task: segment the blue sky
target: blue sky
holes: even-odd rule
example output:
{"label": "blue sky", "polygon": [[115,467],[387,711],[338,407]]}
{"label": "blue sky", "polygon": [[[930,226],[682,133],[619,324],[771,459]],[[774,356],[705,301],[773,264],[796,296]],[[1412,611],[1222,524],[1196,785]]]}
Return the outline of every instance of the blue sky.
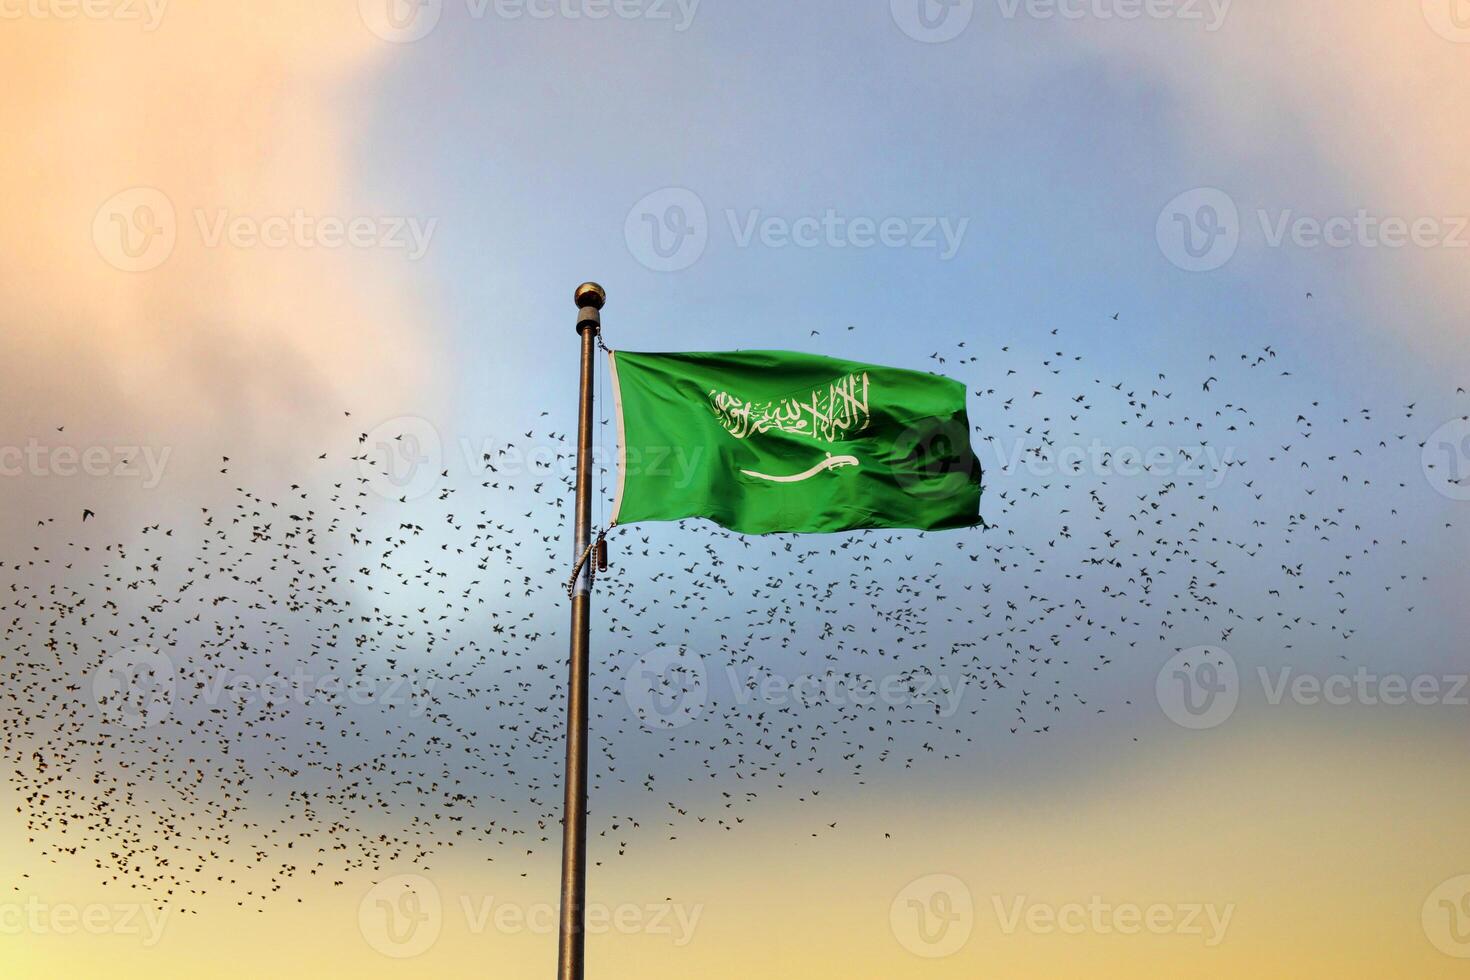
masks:
{"label": "blue sky", "polygon": [[[611,728],[598,731],[600,805],[657,826],[634,845],[671,878],[686,854],[659,838],[668,802],[720,803],[705,763],[760,750],[759,706],[738,701],[725,668],[960,671],[1046,648],[1060,662],[972,700],[929,765],[872,762],[862,782],[845,773],[840,736],[821,742],[827,794],[927,845],[938,820],[986,820],[994,842],[1015,813],[1089,806],[1132,813],[1131,787],[1183,773],[1247,807],[1256,854],[1297,839],[1272,818],[1321,825],[1383,772],[1353,765],[1361,744],[1404,755],[1411,825],[1399,849],[1360,855],[1357,824],[1330,823],[1344,844],[1323,867],[1365,867],[1361,892],[1427,893],[1415,861],[1457,870],[1439,792],[1463,736],[1463,709],[1354,705],[1340,711],[1268,703],[1257,671],[1463,673],[1464,507],[1420,449],[1465,413],[1470,193],[1464,181],[1470,46],[1447,1],[1161,3],[1164,17],[1120,18],[1129,1],[923,3],[969,21],[942,44],[913,25],[919,2],[698,3],[689,20],[609,16],[512,17],[459,0],[396,10],[439,18],[419,40],[382,37],[384,5],[353,3],[244,11],[171,8],[156,31],[23,20],[0,48],[27,82],[0,109],[18,141],[3,166],[0,277],[0,452],[36,442],[170,450],[166,480],[7,478],[0,524],[16,548],[66,531],[36,521],[93,507],[88,533],[135,541],[139,523],[187,522],[239,482],[264,494],[352,479],[358,434],[423,423],[439,440],[455,499],[372,500],[381,532],[408,518],[436,531],[401,547],[403,562],[438,561],[454,541],[441,512],[490,506],[542,588],[514,604],[537,614],[520,662],[494,661],[472,683],[527,684],[519,710],[542,735],[512,748],[522,779],[476,782],[489,814],[508,796],[524,817],[557,805],[552,741],[565,647],[560,514],[526,519],[531,498],[475,494],[478,446],[556,449],[572,424],[576,385],[573,287],[588,278],[606,286],[605,341],[630,350],[788,348],[943,372],[966,381],[993,531],[884,537],[872,578],[854,584],[839,539],[733,541],[706,527],[640,526],[613,538],[614,570],[599,601],[595,689]],[[220,208],[252,222],[279,212],[415,223],[431,233],[422,259],[395,249],[211,245],[194,225]],[[1250,465],[1210,485],[1168,489],[1169,476],[1006,471],[1000,462],[1032,449],[1188,449],[1202,443]],[[661,643],[685,646],[709,672],[714,703],[688,730],[645,730],[627,711],[624,677]],[[1241,711],[1216,730],[1188,731],[1156,694],[1177,649],[1223,645],[1243,680]],[[1121,848],[1063,826],[1045,847],[1097,846],[1097,867],[1121,853],[1172,882],[1205,811],[1178,810],[1169,852],[1144,811]],[[177,246],[152,269],[130,270],[105,237],[140,199],[176,215]],[[778,794],[747,810],[775,860],[803,861],[809,811]],[[712,611],[684,609],[664,551],[677,559],[744,563]],[[766,613],[786,581],[838,581],[841,607],[792,623]],[[966,867],[974,851],[876,861],[879,920],[891,891],[922,872]],[[1065,697],[1047,738],[1010,737],[1020,690]],[[947,590],[919,643],[892,617],[910,590]],[[408,617],[436,596],[409,588],[367,597]],[[1320,797],[1291,810],[1297,768],[1315,765]],[[687,230],[685,245],[661,257],[647,222]],[[1019,637],[1000,625],[1049,603],[1057,610]],[[1091,559],[1152,546],[1175,563],[1147,553],[1101,572]],[[1440,446],[1442,466],[1470,467],[1469,441]],[[841,730],[842,710],[820,704],[802,721]],[[553,880],[554,853],[524,862],[533,883]],[[856,868],[871,846],[854,838],[832,859]],[[1406,818],[1386,804],[1354,811],[1395,828]],[[1292,906],[1275,891],[1255,923]],[[524,777],[539,781],[539,805],[523,805]],[[921,752],[917,725],[898,739],[904,752]],[[472,619],[461,638],[485,639],[487,623]],[[1394,222],[1424,240],[1394,245]],[[628,872],[609,857],[604,883]],[[819,229],[811,248],[786,240]]]}
{"label": "blue sky", "polygon": [[[1353,192],[1305,125],[1281,135],[1264,125],[1261,145],[1203,146],[1198,104],[1173,89],[1163,69],[1086,44],[1085,23],[1009,20],[982,5],[968,31],[944,45],[921,44],[904,35],[883,5],[813,4],[779,10],[703,5],[684,33],[663,22],[473,19],[451,3],[433,34],[402,49],[377,79],[372,119],[360,138],[358,180],[389,208],[440,218],[430,258],[415,274],[464,379],[465,412],[499,411],[528,358],[541,359],[567,319],[568,285],[595,276],[609,287],[608,337],[633,349],[807,346],[815,328],[831,348],[833,328],[859,324],[863,356],[917,366],[943,338],[970,336],[1039,343],[1051,326],[1066,326],[1076,348],[1105,363],[1130,363],[1133,344],[1146,343],[1164,370],[1230,344],[1266,343],[1308,355],[1300,369],[1371,388],[1390,370],[1398,381],[1442,380],[1425,362],[1393,356],[1397,334],[1446,317],[1431,293],[1397,313],[1413,326],[1384,327],[1377,283],[1413,258],[1356,250],[1265,248],[1256,212],[1334,215],[1376,205]],[[793,221],[832,210],[847,216],[967,221],[959,254],[944,262],[934,249],[741,247],[733,229],[757,215]],[[1235,258],[1217,272],[1187,273],[1170,264],[1154,236],[1159,212],[1175,195],[1200,187],[1221,188],[1238,201],[1246,233]],[[668,188],[691,189],[708,210],[708,245],[694,265],[673,273],[652,272],[626,246],[623,226],[635,202]],[[1222,48],[1246,43],[1246,27],[1229,19],[1218,34],[1170,23],[1136,25],[1164,43]]]}

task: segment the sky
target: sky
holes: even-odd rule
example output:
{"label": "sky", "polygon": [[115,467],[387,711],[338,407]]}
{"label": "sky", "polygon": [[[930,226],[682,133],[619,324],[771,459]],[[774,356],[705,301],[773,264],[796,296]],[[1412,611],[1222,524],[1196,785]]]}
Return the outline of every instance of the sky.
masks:
{"label": "sky", "polygon": [[[1470,849],[1464,840],[1465,636],[1466,379],[1470,14],[1459,0],[880,0],[767,5],[700,0],[334,0],[230,6],[169,0],[1,0],[0,159],[0,588],[40,595],[112,544],[179,559],[194,552],[200,509],[233,507],[241,487],[275,501],[364,476],[371,533],[430,527],[401,551],[475,580],[477,552],[441,560],[455,514],[484,509],[498,526],[488,574],[536,584],[494,605],[531,620],[514,665],[477,664],[456,695],[517,683],[536,738],[503,745],[517,780],[488,778],[464,744],[436,763],[473,782],[478,818],[554,838],[513,859],[491,838],[353,868],[329,881],[291,879],[279,901],[217,889],[186,912],[55,848],[61,830],[26,825],[39,717],[10,700],[3,833],[11,863],[0,945],[12,976],[291,976],[546,975],[555,949],[544,915],[555,898],[556,712],[564,645],[565,513],[529,491],[482,495],[486,454],[531,454],[562,474],[577,385],[574,286],[591,278],[607,287],[603,340],[626,350],[795,349],[954,375],[967,383],[991,531],[850,541],[730,540],[703,526],[651,526],[619,531],[594,630],[594,685],[607,727],[595,736],[591,897],[626,918],[588,941],[592,975],[1157,976],[1458,976],[1470,951]],[[762,670],[787,683],[822,670],[925,672],[958,691],[940,743],[911,724],[895,757],[843,752],[865,713],[845,702],[787,715],[813,753],[804,781],[768,789],[721,824],[744,754],[764,752],[764,719],[731,678]],[[709,688],[688,726],[639,725],[627,679],[674,647]],[[1044,679],[1064,702],[1043,733],[1013,687],[977,694],[966,658],[1033,654],[1054,647]],[[1144,520],[1196,560],[1148,575],[1084,564]],[[1212,715],[1173,699],[1175,670],[1197,673],[1206,646],[1232,696]],[[1205,458],[1185,494],[1116,460],[1155,449]],[[248,627],[283,670],[323,620],[298,609],[280,625]],[[979,591],[995,604],[1079,611],[1061,640],[1065,610],[1025,637],[982,620]],[[418,578],[389,594],[339,593],[403,618],[439,598]],[[837,603],[768,616],[786,581],[836,582]],[[732,591],[682,609],[685,561],[702,577],[725,561]],[[238,820],[290,818],[297,804],[262,792]],[[12,629],[1,654],[8,675],[41,662]],[[1386,704],[1383,678],[1421,679],[1434,693]],[[411,642],[394,656],[430,674],[446,649]],[[332,742],[343,759],[393,750],[391,738]],[[402,833],[410,797],[399,794],[371,832]],[[930,701],[905,698],[888,715],[921,725]],[[47,662],[52,690],[93,679]],[[305,721],[279,717],[282,745],[308,736]],[[362,446],[385,459],[390,478],[350,457]],[[139,798],[177,801],[158,772]],[[1253,620],[1224,635],[1216,604]],[[278,880],[254,868],[240,887],[268,891]],[[242,763],[263,772],[271,750],[240,749]],[[66,928],[66,915],[91,909],[97,929]],[[923,641],[898,609],[923,607]],[[453,648],[491,625],[473,615]]]}

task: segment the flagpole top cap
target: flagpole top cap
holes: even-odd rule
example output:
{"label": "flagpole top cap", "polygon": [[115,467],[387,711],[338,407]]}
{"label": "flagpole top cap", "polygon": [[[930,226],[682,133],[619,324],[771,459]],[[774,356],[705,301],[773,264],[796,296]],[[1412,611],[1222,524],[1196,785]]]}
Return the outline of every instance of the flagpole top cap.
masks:
{"label": "flagpole top cap", "polygon": [[594,282],[587,282],[577,287],[575,294],[576,305],[580,308],[591,308],[599,310],[603,307],[606,301],[606,293],[603,287]]}

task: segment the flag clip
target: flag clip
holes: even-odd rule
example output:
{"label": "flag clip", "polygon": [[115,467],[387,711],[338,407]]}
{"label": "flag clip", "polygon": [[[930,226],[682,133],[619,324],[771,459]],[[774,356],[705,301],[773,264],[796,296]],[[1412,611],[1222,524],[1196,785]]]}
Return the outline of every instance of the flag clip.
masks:
{"label": "flag clip", "polygon": [[[593,586],[596,572],[607,570],[606,547],[605,541],[609,528],[604,528],[599,530],[596,540],[588,545],[575,563],[567,584],[567,592],[569,599],[576,595],[576,583],[584,565],[588,566],[588,591],[590,592]],[[587,564],[596,553],[595,565]]]}

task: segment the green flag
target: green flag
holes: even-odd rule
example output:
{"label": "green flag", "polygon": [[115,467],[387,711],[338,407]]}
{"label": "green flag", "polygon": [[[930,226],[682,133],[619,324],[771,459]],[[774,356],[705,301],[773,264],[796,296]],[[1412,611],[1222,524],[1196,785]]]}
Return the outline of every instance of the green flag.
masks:
{"label": "green flag", "polygon": [[939,529],[979,524],[980,466],[970,446],[965,386],[951,379],[925,373],[785,351],[650,354],[618,351],[610,353],[620,452],[613,524],[703,517],[741,533],[830,532],[869,527]]}

